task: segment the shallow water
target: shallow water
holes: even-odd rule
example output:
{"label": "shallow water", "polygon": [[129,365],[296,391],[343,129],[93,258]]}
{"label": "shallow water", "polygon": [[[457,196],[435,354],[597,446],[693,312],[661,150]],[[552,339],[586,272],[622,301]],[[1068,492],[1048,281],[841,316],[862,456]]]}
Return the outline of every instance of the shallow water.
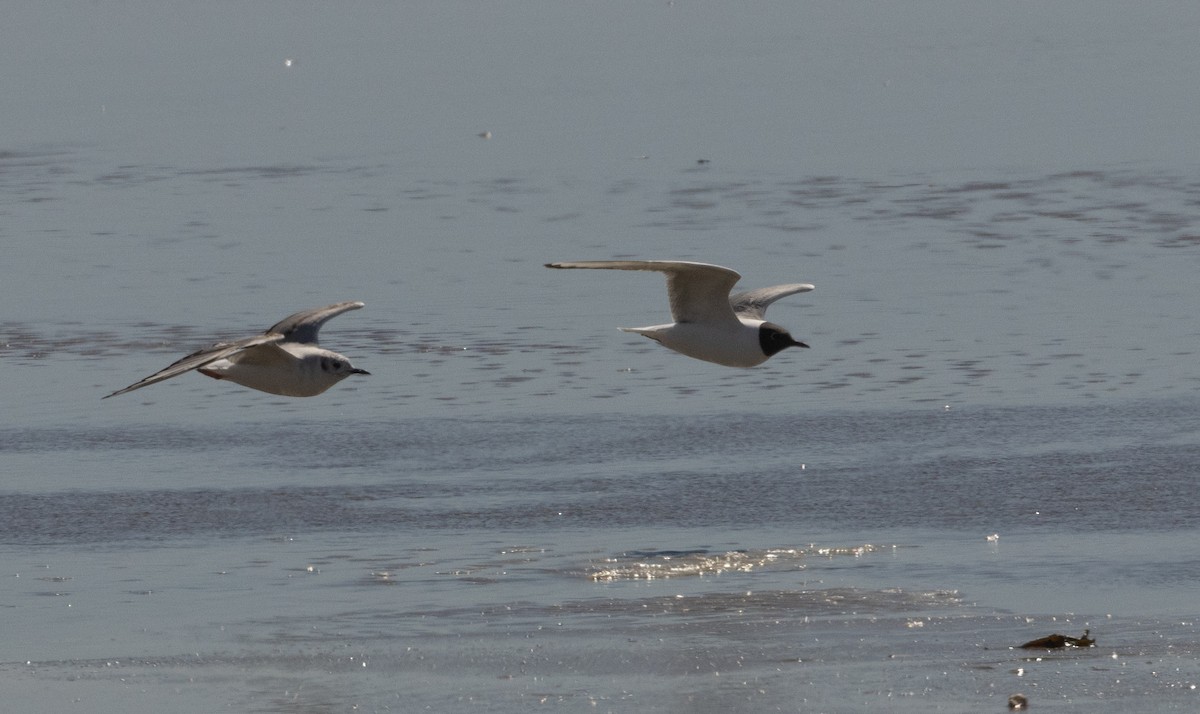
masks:
{"label": "shallow water", "polygon": [[[1038,711],[1195,711],[1198,695],[1196,466],[1200,445],[1196,360],[1196,161],[1187,155],[1196,51],[1192,6],[1018,7],[920,2],[872,9],[789,2],[750,9],[676,2],[651,6],[401,5],[385,7],[38,5],[12,9],[0,40],[0,240],[4,241],[0,447],[0,671],[6,710],[120,712],[524,711],[540,705],[587,711],[1004,711],[1009,694],[1024,692]],[[659,323],[667,313],[660,277],[542,269],[546,261],[610,257],[694,259],[737,267],[747,287],[806,280],[818,289],[772,305],[771,317],[811,345],[745,371],[694,362],[614,327]],[[294,311],[349,298],[368,305],[325,326],[321,340],[372,372],[313,399],[289,401],[189,374],[109,401],[99,398],[214,340],[255,333]],[[1029,639],[1089,631],[1097,646],[1046,653],[1014,648]]]}
{"label": "shallow water", "polygon": [[[1020,688],[1066,712],[1114,699],[1151,710],[1187,710],[1195,702],[1196,630],[1194,607],[1196,510],[1190,507],[1197,442],[1193,401],[1133,403],[1120,408],[1065,407],[839,412],[803,418],[749,414],[357,421],[332,426],[290,417],[181,430],[158,426],[6,430],[6,462],[40,462],[40,482],[0,496],[6,603],[11,609],[5,671],[47,707],[72,689],[94,705],[114,686],[130,701],[200,711],[214,702],[199,693],[215,689],[230,710],[518,708],[545,701],[620,709],[878,709],[985,707]],[[1031,654],[1011,647],[1055,631],[1074,636],[1090,628],[1099,645],[1086,651]]]}

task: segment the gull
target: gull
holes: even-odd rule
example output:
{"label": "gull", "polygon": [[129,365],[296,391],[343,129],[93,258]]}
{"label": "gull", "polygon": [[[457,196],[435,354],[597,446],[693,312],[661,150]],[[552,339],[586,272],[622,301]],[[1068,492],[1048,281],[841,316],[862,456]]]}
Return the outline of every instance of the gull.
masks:
{"label": "gull", "polygon": [[746,368],[757,366],[787,347],[809,347],[794,339],[782,326],[764,320],[766,307],[782,297],[815,289],[812,284],[789,284],[730,294],[731,290],[741,277],[735,270],[711,264],[683,261],[630,260],[626,261],[583,261],[547,263],[545,267],[565,269],[603,269],[654,271],[666,274],[669,302],[674,323],[634,328],[618,328],[624,331],[640,334],[686,356],[726,366]]}
{"label": "gull", "polygon": [[212,378],[229,380],[246,387],[281,396],[305,397],[318,395],[352,374],[370,375],[367,371],[355,367],[341,354],[317,346],[317,334],[323,324],[337,315],[364,307],[364,302],[346,301],[320,308],[302,311],[289,316],[259,335],[230,342],[217,343],[186,356],[158,372],[103,398],[120,395],[195,370]]}

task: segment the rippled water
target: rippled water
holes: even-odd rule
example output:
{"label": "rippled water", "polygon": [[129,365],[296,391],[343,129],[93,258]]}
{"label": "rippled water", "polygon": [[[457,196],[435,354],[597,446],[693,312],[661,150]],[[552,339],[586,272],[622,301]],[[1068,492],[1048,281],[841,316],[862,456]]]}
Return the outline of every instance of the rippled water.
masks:
{"label": "rippled water", "polygon": [[[0,357],[7,368],[0,425],[0,671],[6,711],[178,712],[505,711],[1004,711],[1010,694],[1024,692],[1038,711],[1195,711],[1200,674],[1196,617],[1198,456],[1196,162],[1186,155],[1195,16],[1186,6],[1067,13],[1074,3],[1004,10],[978,3],[859,7],[800,3],[741,8],[676,2],[650,7],[400,5],[301,9],[293,6],[15,7],[3,27],[0,147]],[[774,304],[770,316],[809,344],[748,371],[691,361],[617,328],[666,318],[662,279],[649,274],[545,271],[545,261],[611,257],[693,259],[736,267],[746,288],[805,280],[818,289]],[[368,305],[325,326],[321,340],[372,372],[310,400],[285,400],[190,374],[108,401],[99,398],[214,340],[254,334],[294,311],[353,298]],[[1032,652],[1015,646],[1054,633],[1077,636],[1088,630],[1096,647]]]}
{"label": "rippled water", "polygon": [[[1193,400],[1108,407],[1065,407],[839,412],[803,417],[753,414],[409,419],[324,425],[292,417],[200,427],[29,428],[4,430],[6,464],[41,463],[25,488],[0,494],[0,537],[9,567],[5,599],[11,609],[8,674],[28,684],[105,697],[84,682],[119,684],[130,698],[198,711],[213,704],[197,692],[220,688],[222,707],[263,711],[467,706],[520,707],[543,701],[614,708],[722,710],[783,706],[840,711],[970,700],[981,706],[1024,688],[1069,711],[1114,698],[1161,710],[1187,709],[1195,697],[1194,585],[1200,569],[1191,540],[1200,525],[1191,502],[1198,442]],[[1099,641],[1093,650],[1033,655],[1010,647],[1054,631],[1075,636],[1089,627]]]}

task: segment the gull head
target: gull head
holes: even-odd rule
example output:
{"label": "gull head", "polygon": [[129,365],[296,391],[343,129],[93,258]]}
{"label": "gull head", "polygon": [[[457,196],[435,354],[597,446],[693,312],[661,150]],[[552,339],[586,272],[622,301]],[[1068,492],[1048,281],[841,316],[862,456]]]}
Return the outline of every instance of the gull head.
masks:
{"label": "gull head", "polygon": [[354,374],[365,375],[371,375],[368,371],[353,366],[348,359],[340,355],[334,354],[320,357],[320,369],[324,373],[339,380]]}
{"label": "gull head", "polygon": [[787,330],[776,324],[765,321],[759,328],[759,343],[764,354],[768,357],[772,356],[789,347],[797,347],[808,348],[809,346],[802,342],[795,340]]}

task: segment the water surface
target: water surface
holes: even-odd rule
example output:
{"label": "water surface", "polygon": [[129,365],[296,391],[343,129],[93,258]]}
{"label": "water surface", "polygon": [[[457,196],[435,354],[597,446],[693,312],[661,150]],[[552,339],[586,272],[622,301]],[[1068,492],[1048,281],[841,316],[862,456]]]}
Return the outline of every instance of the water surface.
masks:
{"label": "water surface", "polygon": [[[1197,293],[1196,161],[1189,156],[1198,15],[1192,6],[909,4],[872,8],[790,2],[745,8],[678,2],[650,5],[404,5],[386,6],[40,4],[12,9],[0,33],[0,238],[3,242],[0,482],[0,676],[12,711],[172,712],[509,711],[1000,711],[1021,690],[1039,711],[1195,711],[1200,671],[1196,631]],[[695,259],[738,268],[746,288],[805,280],[818,289],[774,304],[770,316],[810,344],[748,371],[694,362],[615,327],[661,323],[668,313],[661,278],[639,274],[547,271],[545,261],[613,257]],[[352,298],[368,305],[325,326],[322,341],[371,371],[313,399],[289,401],[189,374],[103,403],[103,396],[214,340],[253,334],[292,312]],[[1098,646],[1050,653],[1013,649],[1023,641],[1089,630]]]}

